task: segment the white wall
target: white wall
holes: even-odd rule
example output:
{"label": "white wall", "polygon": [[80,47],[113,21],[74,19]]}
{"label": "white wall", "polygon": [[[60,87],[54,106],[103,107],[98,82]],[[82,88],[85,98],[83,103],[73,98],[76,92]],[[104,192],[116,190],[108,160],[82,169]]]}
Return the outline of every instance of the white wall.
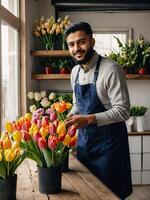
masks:
{"label": "white wall", "polygon": [[[149,23],[150,17],[150,11],[140,12],[123,12],[125,11],[117,12],[102,12],[98,11],[96,12],[61,12],[60,15],[61,17],[69,14],[70,18],[72,22],[81,21],[86,21],[91,24],[93,29],[108,29],[113,28],[111,29],[120,28],[126,29],[133,28],[133,39],[139,37],[140,33],[144,36],[145,40],[150,40],[150,27]],[[150,80],[127,80],[131,103],[131,105],[138,104],[150,107],[150,87]],[[38,0],[38,10],[34,10],[37,8],[33,8],[33,5],[29,5],[30,7],[28,12],[29,16],[28,19],[31,17],[36,19],[38,15],[40,18],[43,14],[48,19],[52,14],[54,17],[54,9],[50,5],[50,0]],[[41,81],[38,87],[40,90],[44,89],[51,90],[71,90],[69,81],[50,81]],[[149,111],[145,114],[146,120],[146,129],[150,131],[150,109],[149,107]],[[32,43],[33,41],[33,37],[31,31],[31,26],[33,29],[33,25],[29,22],[29,38],[31,38],[31,44],[30,49],[34,47]],[[38,81],[29,81],[30,88],[32,88],[33,82],[38,86]],[[30,58],[29,66],[31,71],[32,65],[32,58]],[[31,4],[29,0],[27,4]]]}

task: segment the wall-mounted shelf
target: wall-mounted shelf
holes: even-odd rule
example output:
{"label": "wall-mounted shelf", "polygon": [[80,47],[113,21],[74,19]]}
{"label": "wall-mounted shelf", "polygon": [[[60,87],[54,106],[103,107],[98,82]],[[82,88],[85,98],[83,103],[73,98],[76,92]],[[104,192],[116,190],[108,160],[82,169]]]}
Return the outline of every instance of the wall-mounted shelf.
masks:
{"label": "wall-mounted shelf", "polygon": [[136,135],[137,136],[146,135],[150,135],[150,130],[147,130],[143,132],[139,132],[133,131],[135,132],[129,132],[128,135],[132,136]]}
{"label": "wall-mounted shelf", "polygon": [[30,54],[34,57],[51,57],[49,56],[56,57],[60,56],[65,57],[69,57],[70,55],[69,51],[67,50],[60,50],[46,51],[38,50],[40,51],[30,51]]}
{"label": "wall-mounted shelf", "polygon": [[150,79],[150,74],[141,75],[139,74],[127,74],[125,75],[126,79],[134,79],[135,81],[135,79],[139,80],[143,80]]}
{"label": "wall-mounted shelf", "polygon": [[70,74],[33,74],[32,77],[32,79],[37,80],[70,80]]}

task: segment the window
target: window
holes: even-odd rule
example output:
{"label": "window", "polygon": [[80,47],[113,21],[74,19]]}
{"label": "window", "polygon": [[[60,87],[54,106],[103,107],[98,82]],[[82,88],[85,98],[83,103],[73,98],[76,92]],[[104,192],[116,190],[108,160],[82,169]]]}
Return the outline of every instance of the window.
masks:
{"label": "window", "polygon": [[[3,11],[3,7],[0,6],[1,12],[9,12],[7,13],[8,19],[6,16],[6,22],[4,18],[4,17],[0,15],[0,19],[1,17],[2,19],[0,22],[0,38],[1,44],[0,43],[1,52],[0,50],[1,54],[0,58],[1,60],[0,71],[1,71],[0,76],[0,86],[1,84],[0,93],[1,100],[0,103],[0,108],[1,112],[0,121],[1,129],[3,130],[5,122],[8,120],[15,120],[16,118],[19,114],[19,61],[18,48],[19,34],[17,30],[16,29],[16,19],[20,20],[14,16],[14,21],[12,18],[11,21],[11,27],[9,24],[9,19],[10,15],[12,17],[11,13],[5,9]],[[13,4],[12,2],[16,3],[16,1],[11,1],[12,5]],[[15,22],[14,28],[13,26],[13,22]]]}
{"label": "window", "polygon": [[94,47],[96,51],[100,54],[104,56],[109,54],[112,51],[116,51],[117,53],[119,49],[117,41],[115,38],[115,37],[119,38],[122,43],[125,43],[129,37],[130,39],[131,37],[131,30],[124,30],[116,29],[114,30],[95,30],[93,36],[95,39],[95,47]]}
{"label": "window", "polygon": [[8,9],[8,10],[16,16],[18,17],[19,13],[18,11],[19,5],[18,7],[19,1],[20,0],[1,0],[1,5]]}

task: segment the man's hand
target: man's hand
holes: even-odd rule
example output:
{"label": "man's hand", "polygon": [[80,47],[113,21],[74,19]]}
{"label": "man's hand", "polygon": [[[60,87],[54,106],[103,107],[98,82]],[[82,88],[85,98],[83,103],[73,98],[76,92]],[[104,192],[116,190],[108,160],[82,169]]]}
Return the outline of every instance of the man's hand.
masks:
{"label": "man's hand", "polygon": [[69,116],[66,120],[65,122],[68,127],[72,125],[72,124],[76,126],[78,128],[82,128],[90,124],[92,124],[96,123],[96,118],[94,114],[90,115],[77,115]]}

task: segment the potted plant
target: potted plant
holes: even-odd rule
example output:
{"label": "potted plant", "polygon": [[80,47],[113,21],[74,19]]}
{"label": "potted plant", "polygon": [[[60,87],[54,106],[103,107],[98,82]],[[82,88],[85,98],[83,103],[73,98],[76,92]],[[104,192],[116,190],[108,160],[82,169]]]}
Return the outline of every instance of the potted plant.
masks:
{"label": "potted plant", "polygon": [[27,155],[30,159],[34,160],[37,164],[38,169],[39,185],[39,191],[42,193],[57,193],[61,191],[61,182],[62,168],[62,164],[70,148],[76,144],[77,137],[76,134],[76,127],[72,126],[68,128],[65,125],[64,121],[66,118],[66,114],[71,107],[71,104],[67,102],[62,101],[60,102],[56,102],[52,104],[51,108],[45,110],[41,108],[35,111],[32,116],[32,120],[28,122],[30,126],[25,128],[23,127],[22,133],[23,135],[22,148],[27,149]]}
{"label": "potted plant", "polygon": [[116,37],[115,37],[118,43],[118,45],[120,49],[118,53],[114,52],[112,52],[107,56],[110,58],[114,60],[120,64],[126,72],[127,73],[136,73],[141,74],[150,73],[150,43],[146,41],[144,41],[144,39],[141,35],[139,38],[135,40],[130,40],[129,38],[128,42],[123,45],[120,40]]}
{"label": "potted plant", "polygon": [[143,132],[144,130],[144,115],[148,109],[148,108],[144,106],[140,106],[139,105],[135,106],[132,106],[131,109],[131,116],[137,117],[136,118],[136,123],[137,131],[139,132]]}
{"label": "potted plant", "polygon": [[[5,129],[5,130],[0,136],[0,199],[9,199],[16,200],[17,177],[17,174],[15,173],[18,166],[22,163],[25,158],[27,153],[25,149],[21,149],[20,147],[20,143],[22,138],[22,134],[21,133],[20,128],[17,123],[6,122]],[[30,116],[26,115],[25,118],[26,119]]]}

